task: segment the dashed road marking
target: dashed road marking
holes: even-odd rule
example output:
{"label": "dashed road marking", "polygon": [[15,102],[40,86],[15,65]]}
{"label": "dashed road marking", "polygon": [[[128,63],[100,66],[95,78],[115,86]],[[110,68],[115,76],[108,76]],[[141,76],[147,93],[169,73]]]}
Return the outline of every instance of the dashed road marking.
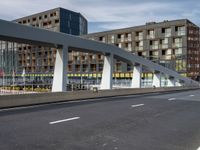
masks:
{"label": "dashed road marking", "polygon": [[71,118],[60,120],[55,121],[51,122],[48,123],[52,125],[55,124],[65,122],[74,120],[79,119],[81,118],[79,117],[75,117]]}
{"label": "dashed road marking", "polygon": [[171,99],[167,99],[170,101],[176,100],[176,98],[169,98]]}
{"label": "dashed road marking", "polygon": [[190,97],[194,97],[196,95],[189,95]]}
{"label": "dashed road marking", "polygon": [[131,105],[132,108],[143,106],[145,104],[138,104],[136,105]]}

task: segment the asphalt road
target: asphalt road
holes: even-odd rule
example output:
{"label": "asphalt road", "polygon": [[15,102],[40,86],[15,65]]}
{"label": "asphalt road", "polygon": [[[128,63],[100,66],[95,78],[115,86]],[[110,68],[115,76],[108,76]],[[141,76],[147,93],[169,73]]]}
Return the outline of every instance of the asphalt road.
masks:
{"label": "asphalt road", "polygon": [[200,146],[200,90],[193,91],[169,93],[162,93],[142,95],[129,96],[106,98],[89,101],[64,103],[13,109],[5,110],[0,110],[0,150],[198,150]]}

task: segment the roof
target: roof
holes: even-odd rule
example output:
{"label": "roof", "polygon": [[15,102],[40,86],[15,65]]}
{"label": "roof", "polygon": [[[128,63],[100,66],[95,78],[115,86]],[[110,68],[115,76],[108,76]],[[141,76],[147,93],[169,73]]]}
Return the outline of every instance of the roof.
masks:
{"label": "roof", "polygon": [[74,13],[78,14],[86,20],[86,19],[81,13],[69,10],[61,7],[57,7],[57,8],[52,9],[41,12],[26,16],[13,20],[15,22],[25,19],[35,17],[46,14],[46,13],[50,13],[55,11],[59,11],[61,9],[68,11],[72,13]]}
{"label": "roof", "polygon": [[187,23],[188,22],[192,23],[193,25],[198,26],[196,25],[189,20],[187,19],[178,19],[176,20],[166,20],[162,22],[149,22],[144,25],[135,26],[126,28],[123,28],[111,30],[99,32],[92,33],[85,35],[82,36],[84,37],[88,37],[100,35],[105,35],[111,33],[109,34],[116,33],[125,32],[129,32],[134,30],[138,30],[139,32],[139,30],[155,28],[156,26],[159,27],[165,27],[177,24],[178,25],[182,25]]}

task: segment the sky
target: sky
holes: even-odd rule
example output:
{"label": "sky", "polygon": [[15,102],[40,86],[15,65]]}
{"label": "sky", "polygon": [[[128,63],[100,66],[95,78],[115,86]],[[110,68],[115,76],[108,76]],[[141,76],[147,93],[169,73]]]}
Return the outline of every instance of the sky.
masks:
{"label": "sky", "polygon": [[89,23],[89,33],[104,31],[114,29],[129,27],[133,26],[142,25],[148,22],[160,22],[164,20],[185,19],[187,18],[197,25],[200,25],[200,0],[1,0],[0,5],[0,19],[8,20],[12,20],[23,17],[29,15],[58,7],[62,7],[74,11],[79,12],[85,16]]}

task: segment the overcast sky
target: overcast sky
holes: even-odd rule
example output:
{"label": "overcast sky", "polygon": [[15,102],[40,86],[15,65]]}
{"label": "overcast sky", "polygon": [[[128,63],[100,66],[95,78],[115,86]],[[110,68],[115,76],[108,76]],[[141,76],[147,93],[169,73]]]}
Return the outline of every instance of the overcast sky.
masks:
{"label": "overcast sky", "polygon": [[145,24],[146,22],[167,20],[188,18],[193,22],[198,25],[200,25],[200,0],[1,0],[0,5],[0,19],[11,20],[39,12],[58,7],[61,7],[82,13],[89,21],[89,32],[95,32],[126,27],[134,26],[139,25]]}

